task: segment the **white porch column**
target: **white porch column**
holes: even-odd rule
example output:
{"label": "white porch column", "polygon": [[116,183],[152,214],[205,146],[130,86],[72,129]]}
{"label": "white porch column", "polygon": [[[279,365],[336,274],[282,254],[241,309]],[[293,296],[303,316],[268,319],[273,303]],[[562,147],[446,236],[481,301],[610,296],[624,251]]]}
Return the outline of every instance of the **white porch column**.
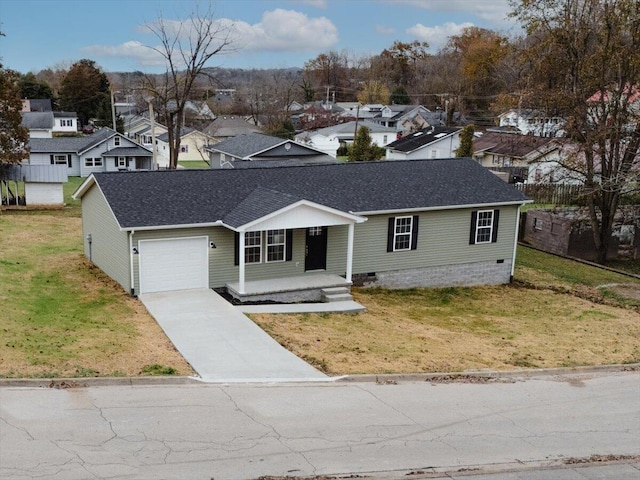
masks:
{"label": "white porch column", "polygon": [[348,239],[347,252],[346,275],[346,280],[351,283],[352,279],[352,267],[354,236],[354,223],[350,223],[348,226]]}
{"label": "white porch column", "polygon": [[244,253],[245,247],[245,236],[244,232],[239,232],[239,292],[237,293],[244,294],[245,292],[245,257]]}

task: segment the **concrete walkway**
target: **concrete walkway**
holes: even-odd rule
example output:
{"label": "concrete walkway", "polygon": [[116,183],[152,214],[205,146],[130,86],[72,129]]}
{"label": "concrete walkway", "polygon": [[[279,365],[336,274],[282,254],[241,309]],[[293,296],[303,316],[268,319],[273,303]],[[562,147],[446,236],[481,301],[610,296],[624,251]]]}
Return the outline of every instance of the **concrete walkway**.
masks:
{"label": "concrete walkway", "polygon": [[140,299],[179,351],[205,382],[256,382],[319,381],[331,379],[281,346],[237,309],[209,288],[189,290],[141,294]]}

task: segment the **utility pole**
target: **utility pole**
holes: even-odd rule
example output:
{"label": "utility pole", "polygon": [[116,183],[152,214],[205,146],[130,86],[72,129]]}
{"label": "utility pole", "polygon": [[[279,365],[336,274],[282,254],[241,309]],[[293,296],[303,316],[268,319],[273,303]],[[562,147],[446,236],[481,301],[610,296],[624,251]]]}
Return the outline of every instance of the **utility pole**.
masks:
{"label": "utility pole", "polygon": [[111,110],[112,115],[112,119],[113,131],[117,131],[116,117],[115,108],[114,95],[113,90],[110,89]]}

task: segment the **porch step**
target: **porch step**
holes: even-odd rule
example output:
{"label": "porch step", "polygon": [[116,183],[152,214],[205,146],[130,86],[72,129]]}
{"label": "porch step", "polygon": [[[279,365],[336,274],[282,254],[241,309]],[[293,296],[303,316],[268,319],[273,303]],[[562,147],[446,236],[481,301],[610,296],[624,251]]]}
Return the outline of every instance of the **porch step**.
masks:
{"label": "porch step", "polygon": [[343,301],[350,301],[353,299],[351,295],[348,287],[332,287],[322,289],[322,301],[326,303],[336,302]]}

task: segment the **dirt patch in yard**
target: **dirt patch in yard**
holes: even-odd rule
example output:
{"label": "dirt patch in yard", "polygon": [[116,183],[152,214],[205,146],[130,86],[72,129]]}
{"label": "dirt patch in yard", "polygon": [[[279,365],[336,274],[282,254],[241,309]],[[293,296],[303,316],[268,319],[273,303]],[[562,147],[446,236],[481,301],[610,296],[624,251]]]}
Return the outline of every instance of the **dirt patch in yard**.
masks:
{"label": "dirt patch in yard", "polygon": [[367,313],[356,314],[251,315],[257,323],[293,352],[330,374],[450,372],[490,369],[537,368],[624,363],[640,361],[640,315],[633,310],[597,304],[576,296],[547,290],[508,286],[390,291],[368,289],[354,289],[354,299],[367,307]]}

